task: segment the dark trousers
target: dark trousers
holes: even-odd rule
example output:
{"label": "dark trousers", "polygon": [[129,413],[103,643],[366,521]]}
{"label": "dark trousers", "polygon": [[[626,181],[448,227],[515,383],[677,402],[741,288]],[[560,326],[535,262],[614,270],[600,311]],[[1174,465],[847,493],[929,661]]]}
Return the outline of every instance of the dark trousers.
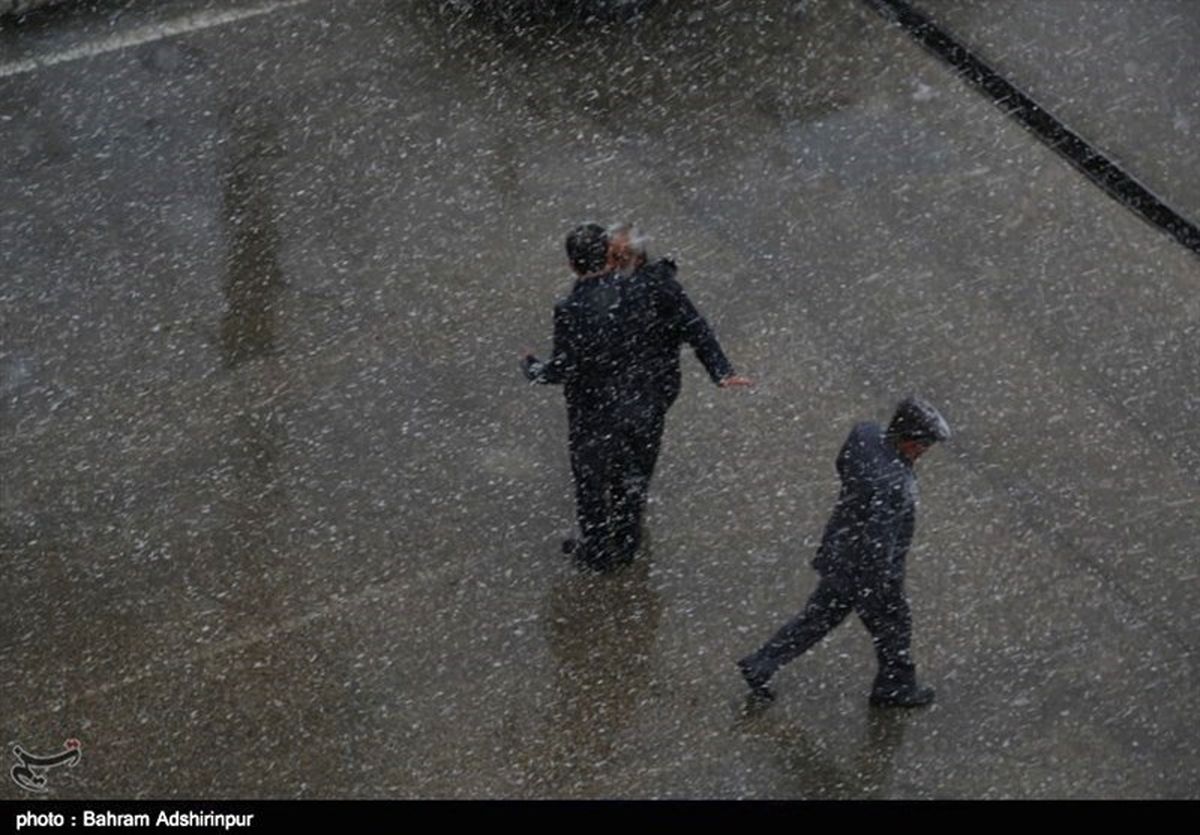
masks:
{"label": "dark trousers", "polygon": [[595,568],[603,570],[632,559],[640,544],[642,519],[649,487],[659,452],[664,425],[665,411],[653,410],[639,420],[574,418],[570,430],[571,462],[576,494],[576,512],[581,535],[580,559]]}
{"label": "dark trousers", "polygon": [[874,684],[878,691],[892,686],[911,686],[915,681],[915,668],[910,655],[911,631],[911,612],[903,587],[903,578],[891,581],[863,582],[852,576],[831,574],[823,576],[801,612],[784,626],[759,650],[747,659],[764,678],[773,675],[778,668],[801,655],[835,628],[854,610],[871,634],[878,662],[878,674]]}

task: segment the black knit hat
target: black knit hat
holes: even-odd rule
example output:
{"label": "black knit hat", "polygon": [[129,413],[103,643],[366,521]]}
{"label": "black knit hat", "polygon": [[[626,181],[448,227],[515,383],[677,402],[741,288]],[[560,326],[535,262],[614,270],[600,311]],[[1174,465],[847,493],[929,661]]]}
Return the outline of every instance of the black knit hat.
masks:
{"label": "black knit hat", "polygon": [[926,401],[918,397],[910,396],[899,402],[886,433],[891,437],[918,441],[931,444],[947,440],[952,436],[949,425],[936,408]]}
{"label": "black knit hat", "polygon": [[595,272],[604,268],[607,256],[608,238],[605,228],[595,223],[582,223],[570,232],[566,240],[566,249],[569,260],[575,270],[582,275]]}

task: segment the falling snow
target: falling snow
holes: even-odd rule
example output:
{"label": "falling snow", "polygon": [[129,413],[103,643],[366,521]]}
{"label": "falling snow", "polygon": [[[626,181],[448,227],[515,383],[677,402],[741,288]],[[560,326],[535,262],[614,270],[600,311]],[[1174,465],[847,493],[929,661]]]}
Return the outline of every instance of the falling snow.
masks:
{"label": "falling snow", "polygon": [[[441,0],[92,2],[0,18],[0,666],[0,738],[36,751],[81,738],[82,762],[50,774],[53,797],[688,797],[807,798],[1196,797],[1200,790],[1200,584],[1200,260],[1104,193],[863,0],[556,4]],[[646,545],[632,565],[611,575],[581,574],[559,550],[575,519],[562,395],[523,379],[519,355],[549,349],[553,304],[571,289],[562,238],[586,219],[638,222],[678,274],[752,391],[719,391],[689,351],[650,495]],[[1200,5],[1187,0],[1038,3],[914,0],[1184,216],[1199,222]],[[770,709],[748,712],[735,663],[799,608],[818,580],[809,565],[838,489],[833,458],[855,422],[881,419],[909,391],[939,404],[956,435],[921,461],[921,504],[908,569],[916,663],[939,699],[924,711],[870,710],[871,640],[858,623],[847,624],[778,675]],[[6,780],[0,798],[26,797]]]}

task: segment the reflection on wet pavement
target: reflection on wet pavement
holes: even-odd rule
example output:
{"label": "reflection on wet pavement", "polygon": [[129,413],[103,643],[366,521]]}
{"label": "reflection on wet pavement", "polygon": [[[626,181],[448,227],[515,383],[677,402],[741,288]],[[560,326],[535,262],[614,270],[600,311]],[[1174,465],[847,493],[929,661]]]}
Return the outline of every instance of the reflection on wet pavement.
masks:
{"label": "reflection on wet pavement", "polygon": [[[787,795],[812,799],[866,799],[887,797],[894,779],[896,753],[903,743],[906,729],[914,716],[910,712],[872,708],[868,712],[861,742],[854,750],[833,752],[802,724],[789,724],[773,721],[766,712],[751,714],[742,724],[741,730],[749,736],[776,746],[780,771],[792,779],[793,783]],[[840,764],[849,752],[851,756],[848,765]]]}
{"label": "reflection on wet pavement", "polygon": [[588,795],[598,783],[597,775],[611,760],[618,741],[616,731],[629,724],[642,704],[652,698],[650,686],[654,672],[650,656],[662,612],[662,598],[651,584],[651,560],[645,553],[638,562],[611,576],[588,573],[565,576],[551,588],[542,619],[547,645],[556,664],[551,722],[553,748],[531,758],[536,774],[544,770],[547,775],[534,781],[557,792]]}
{"label": "reflection on wet pavement", "polygon": [[221,322],[221,342],[227,366],[234,367],[248,359],[269,354],[275,349],[276,306],[283,279],[279,261],[280,236],[275,225],[276,210],[271,192],[275,184],[270,174],[270,159],[282,155],[277,129],[268,118],[266,108],[234,105],[228,109],[229,131],[229,168],[223,179],[224,216],[229,243],[228,276],[223,289],[229,306]]}

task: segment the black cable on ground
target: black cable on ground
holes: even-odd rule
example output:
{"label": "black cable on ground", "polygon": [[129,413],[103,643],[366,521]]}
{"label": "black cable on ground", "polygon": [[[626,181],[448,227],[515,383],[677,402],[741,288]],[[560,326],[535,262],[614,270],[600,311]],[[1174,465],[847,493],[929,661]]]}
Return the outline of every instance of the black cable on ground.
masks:
{"label": "black cable on ground", "polygon": [[1146,221],[1170,235],[1195,254],[1200,255],[1200,228],[1168,205],[1102,152],[1065,126],[1061,121],[997,72],[953,36],[905,0],[863,0],[883,16],[904,28],[914,40],[953,67],[958,74],[1080,171],[1091,181]]}

